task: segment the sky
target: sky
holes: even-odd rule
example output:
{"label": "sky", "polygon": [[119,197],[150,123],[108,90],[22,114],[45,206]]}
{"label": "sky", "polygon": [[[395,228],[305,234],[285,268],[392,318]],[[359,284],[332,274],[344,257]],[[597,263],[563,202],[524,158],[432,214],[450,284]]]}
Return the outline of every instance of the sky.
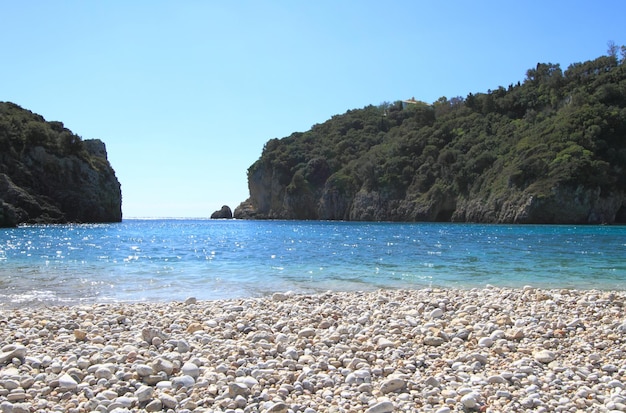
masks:
{"label": "sky", "polygon": [[9,101],[43,116],[47,121],[59,121],[83,139],[100,139],[106,143],[109,160],[122,187],[123,218],[154,217],[206,217],[226,204],[233,210],[248,197],[247,170],[259,157],[267,140],[289,136],[351,109],[412,98],[431,103],[442,97],[465,96],[523,81],[527,70],[539,62],[559,64],[564,71],[570,64],[590,60],[607,53],[607,42],[626,45],[626,1],[503,1],[333,0],[229,1],[195,0],[22,1],[0,0],[0,101]]}

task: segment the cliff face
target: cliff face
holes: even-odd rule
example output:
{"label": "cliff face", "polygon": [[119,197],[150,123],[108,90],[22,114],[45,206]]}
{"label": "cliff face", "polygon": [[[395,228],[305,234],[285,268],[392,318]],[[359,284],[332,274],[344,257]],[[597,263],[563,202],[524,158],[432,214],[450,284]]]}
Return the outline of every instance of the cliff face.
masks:
{"label": "cliff face", "polygon": [[274,197],[266,198],[264,203],[257,204],[254,197],[250,197],[235,210],[235,217],[239,219],[290,219],[313,220],[383,221],[422,222],[468,222],[491,223],[544,224],[603,224],[626,223],[626,196],[623,190],[604,195],[599,187],[592,188],[561,186],[554,187],[549,195],[540,195],[530,192],[512,192],[501,198],[485,199],[478,195],[469,198],[450,193],[429,199],[389,199],[377,191],[360,190],[356,193],[342,191],[326,186],[315,194],[308,194],[301,197],[287,194],[276,181],[267,185],[253,179],[249,184],[251,193],[274,193]]}
{"label": "cliff face", "polygon": [[248,170],[249,199],[235,209],[234,217],[246,219],[308,219],[370,221],[441,221],[503,223],[543,223],[572,224],[626,223],[626,63],[613,56],[604,56],[595,60],[571,65],[564,73],[558,65],[540,64],[528,71],[524,83],[451,100],[442,98],[431,105],[413,100],[348,111],[312,128],[306,132],[268,141],[260,158]]}
{"label": "cliff face", "polygon": [[74,222],[81,223],[118,222],[122,220],[121,205],[121,187],[107,158],[105,143],[99,140],[83,140],[68,130],[59,122],[47,122],[41,117],[10,103],[0,101],[0,226],[14,226],[25,223],[63,223]]}

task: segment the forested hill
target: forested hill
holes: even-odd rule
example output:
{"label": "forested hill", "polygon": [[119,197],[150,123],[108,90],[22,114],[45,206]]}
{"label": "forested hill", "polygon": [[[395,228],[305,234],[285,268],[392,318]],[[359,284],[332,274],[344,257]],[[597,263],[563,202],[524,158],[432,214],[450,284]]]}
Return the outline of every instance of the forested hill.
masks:
{"label": "forested hill", "polygon": [[412,100],[350,110],[304,132],[267,142],[260,158],[248,170],[250,198],[236,209],[234,217],[262,219],[384,220],[395,221],[445,221],[507,223],[626,223],[626,62],[615,54],[571,65],[564,71],[559,64],[539,64],[527,71],[525,81],[464,97],[442,98],[432,104]]}
{"label": "forested hill", "polygon": [[58,121],[47,122],[43,117],[10,102],[0,102],[0,227],[10,227],[25,223],[109,222],[118,222],[122,220],[120,184],[107,158],[105,144],[99,140],[83,140]]}

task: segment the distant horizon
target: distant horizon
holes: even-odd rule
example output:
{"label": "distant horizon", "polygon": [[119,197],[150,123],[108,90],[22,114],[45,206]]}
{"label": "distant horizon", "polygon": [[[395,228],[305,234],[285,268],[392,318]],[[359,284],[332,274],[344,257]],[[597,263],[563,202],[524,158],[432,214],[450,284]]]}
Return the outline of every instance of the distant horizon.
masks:
{"label": "distant horizon", "polygon": [[204,217],[226,205],[234,209],[249,197],[246,171],[260,156],[266,141],[304,131],[337,115],[367,106],[413,98],[430,104],[440,99],[481,93],[524,80],[526,71],[541,63],[559,64],[564,71],[571,64],[592,60],[607,53],[608,42],[626,45],[622,16],[626,15],[626,1],[608,0],[599,3],[560,1],[546,3],[537,0],[516,4],[487,0],[476,4],[453,0],[432,4],[403,0],[386,4],[369,0],[360,1],[300,3],[281,0],[259,3],[247,1],[228,3],[202,2],[82,2],[71,0],[61,3],[6,2],[2,11],[0,32],[7,41],[3,51],[6,64],[0,66],[0,79],[4,79],[0,100],[10,101],[51,121],[59,121],[83,139],[101,139],[106,145],[109,160],[121,184],[123,216],[155,216]]}

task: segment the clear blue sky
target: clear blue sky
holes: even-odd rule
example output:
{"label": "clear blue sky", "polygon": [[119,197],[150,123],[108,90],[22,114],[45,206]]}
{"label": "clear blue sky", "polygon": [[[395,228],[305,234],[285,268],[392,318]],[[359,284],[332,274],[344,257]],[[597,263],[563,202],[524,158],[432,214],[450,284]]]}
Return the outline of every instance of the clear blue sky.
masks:
{"label": "clear blue sky", "polygon": [[137,1],[18,1],[0,0],[0,100],[10,101],[52,120],[58,120],[84,139],[99,138],[106,143],[110,161],[122,185],[124,217],[206,217],[226,203],[233,209],[248,197],[246,170],[260,155],[265,141],[302,131],[350,109],[410,98],[432,103],[440,97],[466,96],[469,92],[483,92],[523,80],[527,70],[538,63],[560,63],[562,68],[606,54],[608,41],[626,45],[626,1],[396,1],[342,0],[300,1]]}

